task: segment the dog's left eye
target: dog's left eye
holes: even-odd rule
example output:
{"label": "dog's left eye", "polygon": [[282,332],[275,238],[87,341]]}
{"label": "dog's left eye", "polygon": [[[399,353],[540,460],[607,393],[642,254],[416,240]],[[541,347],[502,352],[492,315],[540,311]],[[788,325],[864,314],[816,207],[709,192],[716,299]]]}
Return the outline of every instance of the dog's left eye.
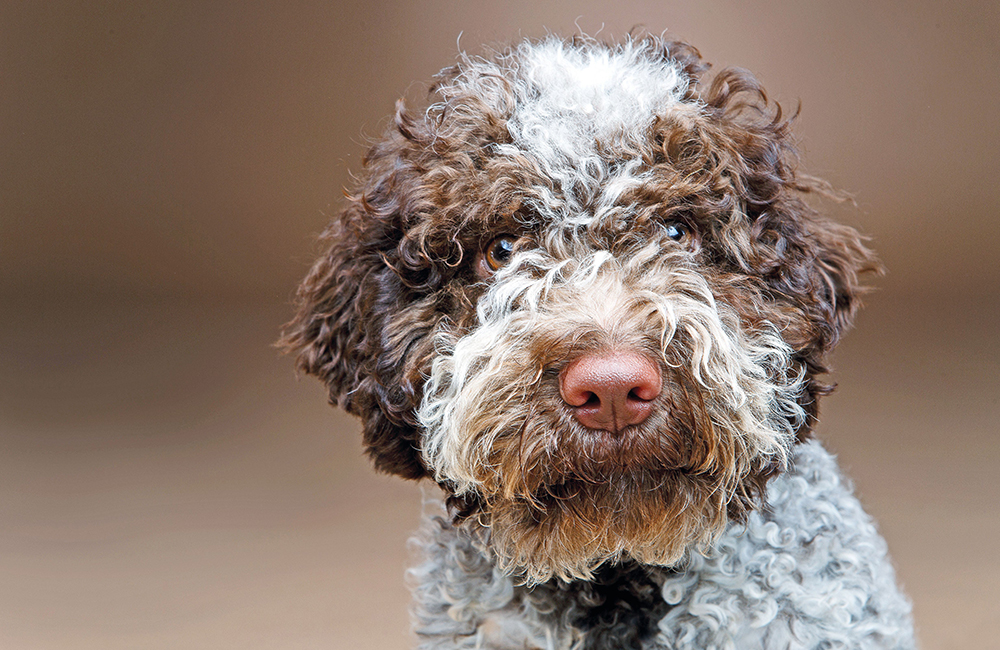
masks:
{"label": "dog's left eye", "polygon": [[677,242],[682,242],[688,239],[690,234],[690,229],[684,224],[678,222],[674,222],[667,225],[665,231],[667,236]]}
{"label": "dog's left eye", "polygon": [[516,238],[510,235],[503,235],[494,239],[485,250],[485,261],[491,270],[495,271],[504,266],[510,261],[513,253]]}

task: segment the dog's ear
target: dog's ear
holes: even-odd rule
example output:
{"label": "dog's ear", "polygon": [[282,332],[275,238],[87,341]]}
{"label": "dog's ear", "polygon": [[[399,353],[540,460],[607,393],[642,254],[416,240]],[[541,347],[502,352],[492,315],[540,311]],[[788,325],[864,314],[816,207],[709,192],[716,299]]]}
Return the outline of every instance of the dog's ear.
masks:
{"label": "dog's ear", "polygon": [[[321,236],[322,253],[297,291],[295,318],[285,326],[279,346],[296,356],[297,369],[320,378],[328,386],[331,403],[362,419],[365,449],[379,470],[417,479],[427,474],[419,455],[419,434],[414,414],[420,398],[420,369],[414,365],[429,354],[430,334],[428,327],[413,325],[407,336],[391,333],[401,328],[389,315],[403,313],[411,315],[416,308],[391,263],[402,234],[399,211],[390,208],[393,180],[386,177],[377,146],[368,155],[362,190]],[[434,324],[433,314],[426,314],[428,323]]]}
{"label": "dog's ear", "polygon": [[820,196],[837,201],[847,199],[824,181],[797,172],[798,158],[790,128],[799,111],[785,117],[780,105],[770,103],[762,86],[750,73],[737,69],[724,69],[714,78],[702,98],[713,117],[711,139],[728,160],[719,175],[724,184],[734,189],[742,209],[719,235],[731,257],[742,270],[763,280],[768,287],[804,313],[808,324],[795,341],[809,354],[817,353],[820,357],[832,348],[852,322],[865,289],[859,278],[867,272],[880,272],[882,268],[857,231],[824,218],[802,199],[806,195]]}
{"label": "dog's ear", "polygon": [[324,249],[297,291],[296,300],[297,314],[285,327],[280,344],[286,351],[296,354],[296,369],[322,379],[328,386],[332,403],[352,412],[353,395],[361,382],[365,331],[364,323],[370,316],[369,300],[370,277],[378,271],[378,261],[362,255],[357,242],[346,230],[346,218],[332,223],[320,237]]}
{"label": "dog's ear", "polygon": [[[823,217],[802,198],[809,195],[837,200],[846,199],[825,182],[800,173],[791,127],[797,112],[785,118],[780,106],[770,103],[762,86],[749,72],[731,68],[718,73],[702,96],[709,120],[698,125],[701,140],[712,144],[704,149],[715,156],[704,156],[715,186],[725,189],[720,200],[709,199],[706,212],[733,216],[717,223],[711,237],[719,248],[715,253],[720,264],[754,279],[764,291],[761,312],[778,327],[784,340],[793,348],[795,361],[806,374],[800,403],[808,416],[796,434],[804,440],[817,420],[819,398],[834,389],[822,377],[828,372],[827,356],[852,323],[865,290],[862,279],[867,272],[880,272],[881,266],[856,230]],[[712,192],[702,192],[699,197],[712,196]]]}
{"label": "dog's ear", "polygon": [[[805,373],[803,391],[799,401],[808,416],[797,431],[798,440],[804,440],[818,421],[819,398],[830,393],[835,387],[826,381],[828,355],[852,324],[867,288],[863,282],[865,274],[881,272],[882,267],[859,233],[853,228],[839,224],[819,215],[787,187],[766,210],[757,215],[745,240],[751,243],[740,256],[741,270],[758,279],[768,299],[761,309],[779,328],[782,338],[794,349],[794,358]],[[797,191],[810,191],[803,183]]]}
{"label": "dog's ear", "polygon": [[865,244],[865,239],[853,228],[822,218],[816,218],[807,222],[810,232],[806,233],[806,263],[809,267],[811,296],[815,305],[829,325],[829,337],[824,347],[829,350],[837,343],[840,337],[852,324],[860,304],[860,298],[868,290],[860,278],[867,273],[882,273],[882,266],[873,253]]}
{"label": "dog's ear", "polygon": [[832,191],[824,182],[808,178],[797,178],[763,211],[754,218],[750,227],[748,241],[753,243],[741,254],[741,266],[762,280],[776,298],[800,316],[792,320],[799,325],[785,330],[786,339],[803,355],[812,359],[818,372],[822,367],[821,361],[850,327],[861,304],[861,298],[869,289],[864,283],[865,275],[882,273],[882,265],[855,228],[837,223],[817,213],[800,198],[799,193],[817,191],[830,197]]}

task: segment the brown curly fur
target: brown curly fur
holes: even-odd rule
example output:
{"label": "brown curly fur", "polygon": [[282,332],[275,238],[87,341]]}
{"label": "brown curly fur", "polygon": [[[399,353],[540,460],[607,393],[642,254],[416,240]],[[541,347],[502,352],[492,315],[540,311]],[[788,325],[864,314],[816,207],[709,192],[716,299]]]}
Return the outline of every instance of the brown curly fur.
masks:
{"label": "brown curly fur", "polygon": [[[330,401],[362,419],[366,449],[378,469],[413,479],[431,475],[421,456],[422,434],[416,415],[436,352],[434,335],[444,332],[456,338],[476,327],[476,303],[489,287],[476,272],[484,247],[498,234],[510,233],[522,238],[519,247],[556,244],[541,241],[540,217],[531,208],[536,189],[580,192],[579,203],[587,204],[586,188],[558,188],[531,159],[491,156],[492,147],[512,141],[506,125],[513,107],[490,103],[456,83],[469,68],[469,58],[441,73],[426,112],[412,112],[399,101],[392,126],[364,157],[364,167],[348,205],[321,236],[323,252],[298,291],[296,316],[285,328],[280,345],[296,355],[298,369],[321,378],[329,387]],[[710,285],[717,301],[733,309],[747,330],[770,322],[793,350],[792,364],[806,375],[799,402],[808,416],[795,430],[800,442],[808,436],[817,416],[818,398],[832,390],[821,378],[827,372],[826,357],[853,319],[863,290],[858,275],[880,269],[858,232],[822,217],[803,200],[804,195],[836,196],[827,184],[798,172],[789,116],[771,102],[757,80],[743,69],[725,69],[704,83],[705,65],[695,47],[648,36],[638,41],[665,61],[674,61],[689,81],[682,101],[699,104],[701,110],[668,112],[654,124],[637,154],[652,180],[618,198],[629,211],[628,233],[600,223],[586,232],[593,245],[626,247],[632,236],[641,238],[666,220],[683,223],[698,235],[691,258]],[[655,516],[675,525],[687,501],[707,501],[714,484],[695,471],[683,476],[647,473],[621,489],[660,493],[632,515],[637,522]],[[539,479],[518,498],[540,498],[539,481],[548,492],[541,511],[561,511],[578,507],[563,492],[594,490],[581,477],[583,464],[566,461],[575,454],[564,449],[558,458],[574,467],[558,480]],[[730,519],[744,516],[777,468],[765,464],[754,469],[719,508]],[[489,495],[465,494],[452,501],[458,515],[467,517],[489,508]],[[680,374],[667,398],[694,404],[692,382]],[[539,509],[508,507],[493,519],[538,517]],[[621,501],[621,494],[591,495],[592,506]],[[493,91],[513,97],[502,77],[489,80]],[[616,49],[581,38],[568,41],[573,46]],[[621,464],[657,454],[639,449]],[[542,538],[559,534],[555,524],[539,528]],[[677,451],[670,462],[701,464]],[[493,60],[504,61],[517,56],[513,50],[498,53]],[[508,474],[525,473],[523,466],[504,469]],[[557,464],[544,471],[559,474]],[[696,408],[686,417],[698,420]]]}

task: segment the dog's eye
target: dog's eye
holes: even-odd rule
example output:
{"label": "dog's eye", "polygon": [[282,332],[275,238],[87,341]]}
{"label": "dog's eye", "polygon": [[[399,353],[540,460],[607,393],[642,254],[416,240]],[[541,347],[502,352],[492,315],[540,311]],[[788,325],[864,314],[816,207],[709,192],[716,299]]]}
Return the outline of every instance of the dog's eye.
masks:
{"label": "dog's eye", "polygon": [[689,228],[684,224],[677,222],[667,224],[665,232],[667,236],[677,242],[683,242],[689,239],[691,233]]}
{"label": "dog's eye", "polygon": [[516,239],[513,235],[501,235],[493,240],[486,249],[485,254],[485,261],[491,270],[495,271],[504,266],[509,262],[512,256]]}

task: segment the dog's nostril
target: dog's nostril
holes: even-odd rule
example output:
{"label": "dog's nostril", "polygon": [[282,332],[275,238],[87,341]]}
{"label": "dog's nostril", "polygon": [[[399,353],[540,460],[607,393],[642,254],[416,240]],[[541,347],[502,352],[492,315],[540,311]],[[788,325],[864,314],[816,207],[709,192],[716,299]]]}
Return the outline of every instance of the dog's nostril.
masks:
{"label": "dog's nostril", "polygon": [[588,354],[573,361],[560,375],[560,393],[564,402],[571,408],[574,418],[588,428],[599,429],[615,433],[629,425],[638,424],[645,420],[653,410],[653,401],[660,394],[662,383],[659,367],[644,355],[629,351],[613,351],[601,353]]}
{"label": "dog's nostril", "polygon": [[627,399],[632,400],[636,400],[644,402],[648,402],[655,398],[655,396],[649,397],[641,397],[637,391],[637,389],[633,389],[628,392]]}

